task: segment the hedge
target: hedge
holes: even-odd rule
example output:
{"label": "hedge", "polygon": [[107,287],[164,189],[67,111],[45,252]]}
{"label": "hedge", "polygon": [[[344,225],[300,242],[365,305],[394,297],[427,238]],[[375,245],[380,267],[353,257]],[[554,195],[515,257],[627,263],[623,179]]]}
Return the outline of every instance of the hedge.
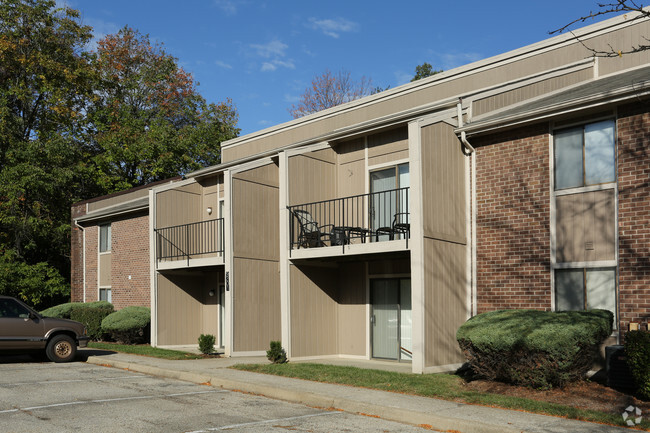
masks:
{"label": "hedge", "polygon": [[150,332],[150,318],[151,320],[150,307],[130,306],[124,308],[109,315],[102,321],[101,326],[103,331],[111,336],[112,339],[123,344],[136,344],[149,342]]}
{"label": "hedge", "polygon": [[625,336],[625,353],[628,366],[633,377],[639,394],[643,399],[650,400],[650,331],[629,331]]}
{"label": "hedge", "polygon": [[112,304],[106,301],[96,301],[87,303],[77,302],[67,303],[54,306],[40,312],[42,316],[48,317],[70,319],[71,315],[72,308],[76,306],[86,306],[86,308],[109,306],[112,310],[113,308]]}
{"label": "hedge", "polygon": [[103,319],[114,311],[113,305],[105,300],[85,303],[78,302],[62,304],[49,308],[41,312],[43,316],[48,317],[61,318],[74,320],[83,323],[86,327],[88,336],[94,340],[98,340],[102,338],[101,323]]}
{"label": "hedge", "polygon": [[592,366],[601,344],[612,332],[613,314],[605,310],[554,312],[531,310],[501,310],[477,315],[462,325],[457,332],[457,340],[467,359],[470,368],[481,378],[537,388],[547,389],[556,386],[561,387],[570,382],[583,378]]}

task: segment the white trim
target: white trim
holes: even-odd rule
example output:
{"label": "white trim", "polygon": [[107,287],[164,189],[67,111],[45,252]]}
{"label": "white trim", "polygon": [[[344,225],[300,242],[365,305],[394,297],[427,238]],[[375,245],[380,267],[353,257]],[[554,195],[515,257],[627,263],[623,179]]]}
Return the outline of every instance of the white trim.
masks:
{"label": "white trim", "polygon": [[617,186],[616,182],[612,182],[603,184],[592,185],[581,187],[570,188],[561,190],[554,191],[554,196],[561,196],[578,194],[590,192],[610,190],[616,190]]}
{"label": "white trim", "polygon": [[388,162],[372,165],[367,165],[367,175],[369,176],[372,171],[376,171],[384,168],[393,167],[400,165],[407,164],[410,162],[409,158],[404,158],[402,159],[396,160]]}
{"label": "white trim", "polygon": [[[407,239],[392,240],[376,242],[370,242],[354,244],[349,244],[341,246],[329,246],[313,248],[301,248],[291,250],[289,261],[293,262],[303,259],[360,255],[367,254],[384,253],[394,251],[407,251],[412,249],[410,239],[408,243],[408,248],[406,247]],[[411,234],[411,239],[414,237]]]}
{"label": "white trim", "polygon": [[450,364],[444,365],[439,366],[425,367],[423,373],[427,374],[436,373],[447,373],[454,372],[463,366],[463,363],[458,363],[454,364]]}
{"label": "white trim", "polygon": [[443,122],[447,123],[454,127],[459,127],[457,119],[455,122],[453,119],[456,114],[457,110],[456,105],[454,107],[446,110],[440,111],[430,114],[424,116],[419,119],[421,128],[431,125],[436,123]]}
{"label": "white trim", "polygon": [[472,172],[471,176],[472,182],[472,232],[471,236],[472,250],[472,280],[473,300],[472,298],[473,306],[472,315],[478,315],[478,305],[477,307],[478,298],[477,269],[478,265],[477,248],[478,250],[477,241],[477,218],[478,214],[477,203],[477,182],[476,178],[477,168],[477,152],[472,152],[471,159],[471,164]]}
{"label": "white trim", "polygon": [[559,269],[577,269],[606,268],[617,267],[617,263],[616,259],[612,260],[594,261],[572,262],[566,262],[552,263],[551,266],[552,270]]}
{"label": "white trim", "polygon": [[289,157],[288,152],[280,152],[279,157],[279,214],[280,276],[280,301],[281,337],[282,345],[286,352],[288,358],[291,359],[292,350],[291,339],[291,323],[290,272],[289,251],[291,247],[290,240],[289,220],[291,217],[287,208],[289,202],[290,188],[288,168],[288,161]]}
{"label": "white trim", "polygon": [[158,342],[158,331],[157,286],[156,255],[156,241],[154,229],[156,214],[156,195],[154,189],[149,189],[149,225],[148,229],[149,233],[149,249],[150,287],[150,297],[151,319],[151,333],[150,337],[152,346],[157,348]]}
{"label": "white trim", "polygon": [[176,189],[176,188],[192,184],[192,183],[196,183],[196,179],[190,178],[171,183],[167,183],[157,186],[153,187],[150,191],[154,191],[154,193],[158,193],[169,190]]}
{"label": "white trim", "polygon": [[239,173],[247,171],[267,165],[273,163],[272,159],[269,155],[268,157],[262,157],[262,158],[247,162],[240,165],[234,166],[229,169],[230,173],[233,174]]}
{"label": "white trim", "polygon": [[[346,359],[355,360],[368,361],[369,359],[362,355],[355,355],[337,354],[332,355],[308,356],[301,357],[297,357],[292,359],[293,362],[311,361],[315,360],[338,359]],[[383,362],[380,360],[376,360],[376,362]]]}
{"label": "white trim", "polygon": [[266,351],[243,351],[233,352],[231,351],[229,355],[225,355],[231,357],[258,357],[262,356],[266,357]]}
{"label": "white trim", "polygon": [[225,264],[223,255],[217,255],[219,256],[204,258],[194,258],[186,259],[180,258],[177,260],[161,261],[157,261],[156,268],[159,271],[163,270],[182,269],[210,266],[217,266]]}
{"label": "white trim", "polygon": [[329,148],[331,148],[331,144],[327,141],[323,141],[314,144],[302,146],[302,147],[289,149],[282,151],[277,152],[280,153],[286,153],[288,157],[309,153]]}
{"label": "white trim", "polygon": [[83,301],[85,304],[86,300],[86,294],[87,284],[86,280],[87,276],[87,266],[86,259],[87,255],[86,248],[86,230],[84,229],[83,228],[82,233],[83,250],[82,252],[83,274]]}
{"label": "white trim", "polygon": [[233,303],[234,299],[232,295],[234,290],[233,257],[234,255],[232,241],[233,237],[232,210],[232,173],[229,169],[223,172],[224,184],[224,260],[225,264],[224,269],[224,285],[226,276],[228,274],[228,283],[226,287],[225,298],[225,313],[224,330],[223,334],[225,339],[224,349],[224,353],[226,357],[232,356],[233,349],[234,335]]}
{"label": "white trim", "polygon": [[[465,155],[465,214],[466,222],[465,226],[467,243],[466,248],[466,319],[472,318],[473,302],[473,283],[472,279],[473,273],[473,262],[472,264],[473,248],[472,216],[471,199],[471,180],[470,165],[471,155]],[[476,152],[472,152],[473,156]]]}
{"label": "white trim", "polygon": [[424,372],[426,347],[425,334],[425,282],[424,259],[424,243],[422,213],[422,178],[421,155],[421,128],[418,121],[413,121],[408,126],[410,193],[411,235],[409,246],[411,250],[411,285],[412,307],[412,372],[419,373]]}

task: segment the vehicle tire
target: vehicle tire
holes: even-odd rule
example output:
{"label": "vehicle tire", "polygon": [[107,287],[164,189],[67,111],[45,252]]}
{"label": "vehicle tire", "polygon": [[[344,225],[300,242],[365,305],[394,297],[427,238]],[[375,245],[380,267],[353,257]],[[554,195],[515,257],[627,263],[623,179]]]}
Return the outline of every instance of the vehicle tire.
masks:
{"label": "vehicle tire", "polygon": [[67,335],[63,334],[59,334],[51,338],[46,347],[46,354],[50,361],[59,363],[62,362],[68,362],[74,359],[77,347],[74,339]]}

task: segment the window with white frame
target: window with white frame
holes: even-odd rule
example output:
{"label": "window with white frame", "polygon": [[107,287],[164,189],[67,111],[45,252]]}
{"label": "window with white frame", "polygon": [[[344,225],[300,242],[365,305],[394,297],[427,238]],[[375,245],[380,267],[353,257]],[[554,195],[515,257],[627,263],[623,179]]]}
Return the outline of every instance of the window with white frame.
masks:
{"label": "window with white frame", "polygon": [[111,288],[100,288],[99,291],[99,300],[101,301],[105,301],[112,302],[112,293]]}
{"label": "window with white frame", "polygon": [[105,224],[99,226],[99,253],[107,252],[111,252],[111,224]]}
{"label": "window with white frame", "polygon": [[555,251],[553,264],[555,309],[561,311],[591,309],[597,308],[611,310],[616,319],[616,289],[617,285],[615,196],[616,192],[615,120],[604,120],[583,125],[556,130],[553,135],[554,190],[553,196],[555,212]]}

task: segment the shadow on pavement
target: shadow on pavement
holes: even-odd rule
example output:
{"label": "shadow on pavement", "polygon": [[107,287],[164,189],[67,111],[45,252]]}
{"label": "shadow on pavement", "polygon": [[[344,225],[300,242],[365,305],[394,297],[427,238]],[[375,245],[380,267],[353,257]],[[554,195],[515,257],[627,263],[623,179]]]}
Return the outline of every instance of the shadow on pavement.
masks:
{"label": "shadow on pavement", "polygon": [[[9,353],[0,353],[0,364],[34,363],[49,363],[52,361],[49,361],[43,352],[35,352],[26,354],[24,353]],[[86,362],[89,356],[105,356],[118,353],[110,350],[88,349],[78,349],[77,354],[73,362]]]}

